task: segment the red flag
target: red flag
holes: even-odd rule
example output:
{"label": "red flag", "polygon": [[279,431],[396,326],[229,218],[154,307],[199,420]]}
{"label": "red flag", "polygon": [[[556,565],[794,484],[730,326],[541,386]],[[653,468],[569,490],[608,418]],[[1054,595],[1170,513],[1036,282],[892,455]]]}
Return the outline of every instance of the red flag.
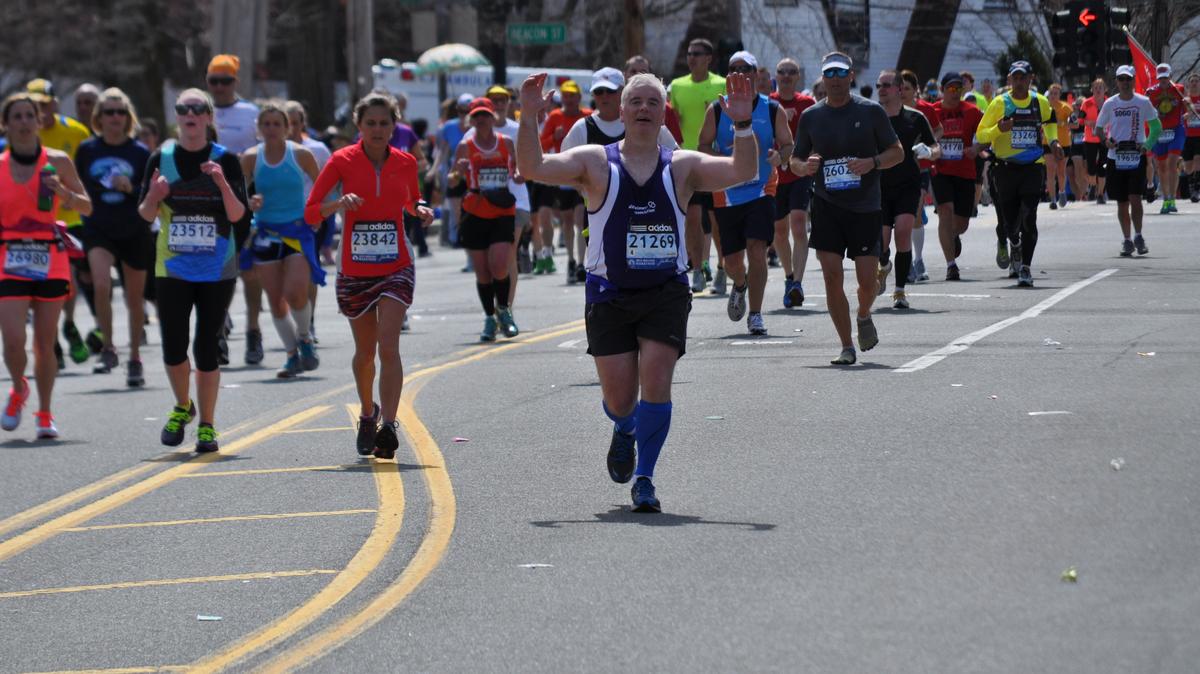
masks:
{"label": "red flag", "polygon": [[1126,29],[1126,34],[1135,72],[1135,85],[1137,93],[1144,94],[1147,88],[1156,81],[1156,65],[1145,50]]}

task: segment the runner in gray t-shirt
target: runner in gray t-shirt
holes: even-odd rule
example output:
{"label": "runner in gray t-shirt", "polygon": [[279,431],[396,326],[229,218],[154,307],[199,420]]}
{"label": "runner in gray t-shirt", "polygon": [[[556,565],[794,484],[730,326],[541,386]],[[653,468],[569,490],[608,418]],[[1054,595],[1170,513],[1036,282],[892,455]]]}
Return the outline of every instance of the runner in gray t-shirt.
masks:
{"label": "runner in gray t-shirt", "polygon": [[870,312],[877,290],[876,270],[881,244],[879,171],[900,163],[905,155],[885,110],[878,104],[850,93],[853,82],[852,59],[843,53],[833,52],[824,57],[821,70],[827,98],[802,113],[795,138],[795,149],[790,164],[792,172],[800,176],[815,175],[815,197],[812,204],[810,245],[822,267],[829,311],[842,345],[842,351],[832,364],[849,365],[856,362],[856,354],[851,337],[849,306],[843,287],[842,259],[847,256],[854,260],[858,287],[858,344],[864,352],[878,344],[878,336]]}
{"label": "runner in gray t-shirt", "polygon": [[860,177],[846,168],[846,159],[870,158],[897,144],[898,140],[885,110],[878,103],[851,93],[848,103],[838,106],[831,105],[828,98],[802,112],[797,131],[794,156],[802,158],[815,154],[821,157],[820,170],[816,171],[815,192],[818,197],[855,213],[868,213],[880,210],[879,170],[870,170]]}

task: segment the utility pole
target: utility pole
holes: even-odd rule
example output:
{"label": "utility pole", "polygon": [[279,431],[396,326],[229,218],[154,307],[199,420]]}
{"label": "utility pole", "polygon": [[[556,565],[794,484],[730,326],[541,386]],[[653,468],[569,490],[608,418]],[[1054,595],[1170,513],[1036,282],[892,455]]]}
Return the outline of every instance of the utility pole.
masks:
{"label": "utility pole", "polygon": [[645,51],[645,31],[644,0],[626,0],[623,14],[624,32],[625,58],[627,59],[635,55],[642,55]]}
{"label": "utility pole", "polygon": [[373,82],[371,70],[375,57],[374,35],[373,30],[374,0],[346,0],[346,7],[346,52],[348,69],[347,80],[352,104],[371,90]]}
{"label": "utility pole", "polygon": [[[238,79],[238,93],[245,98],[253,97],[255,76],[259,53],[265,53],[265,42],[266,26],[265,3],[260,3],[253,0],[214,0],[211,43],[214,54],[225,53],[237,55],[241,63]],[[260,38],[263,44],[259,45]]]}

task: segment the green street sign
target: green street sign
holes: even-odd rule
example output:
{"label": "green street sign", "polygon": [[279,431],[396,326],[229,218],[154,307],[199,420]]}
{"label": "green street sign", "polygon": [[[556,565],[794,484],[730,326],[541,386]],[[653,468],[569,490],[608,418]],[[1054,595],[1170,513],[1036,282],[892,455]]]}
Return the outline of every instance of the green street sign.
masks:
{"label": "green street sign", "polygon": [[566,42],[566,25],[561,23],[521,23],[521,24],[507,24],[507,39],[510,44],[519,45],[536,45],[559,44]]}

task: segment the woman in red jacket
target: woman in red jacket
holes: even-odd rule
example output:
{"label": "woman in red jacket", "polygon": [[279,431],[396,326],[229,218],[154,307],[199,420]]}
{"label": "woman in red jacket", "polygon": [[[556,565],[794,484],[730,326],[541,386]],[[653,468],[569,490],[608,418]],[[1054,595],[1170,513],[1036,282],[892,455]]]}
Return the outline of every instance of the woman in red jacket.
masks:
{"label": "woman in red jacket", "polygon": [[[412,303],[415,280],[412,250],[404,234],[403,215],[406,210],[420,217],[426,227],[432,218],[432,211],[420,202],[417,159],[388,145],[398,118],[394,100],[383,94],[371,94],[356,103],[353,116],[362,140],[335,152],[322,170],[307,200],[304,219],[312,226],[337,211],[344,211],[344,225],[338,255],[336,294],[340,312],[348,317],[356,346],[352,364],[361,406],[357,438],[358,454],[392,459],[398,446],[396,415],[404,381],[398,341],[407,309]],[[375,355],[378,351],[380,366],[379,403],[374,402]],[[340,183],[342,197],[332,200],[322,201]]]}

